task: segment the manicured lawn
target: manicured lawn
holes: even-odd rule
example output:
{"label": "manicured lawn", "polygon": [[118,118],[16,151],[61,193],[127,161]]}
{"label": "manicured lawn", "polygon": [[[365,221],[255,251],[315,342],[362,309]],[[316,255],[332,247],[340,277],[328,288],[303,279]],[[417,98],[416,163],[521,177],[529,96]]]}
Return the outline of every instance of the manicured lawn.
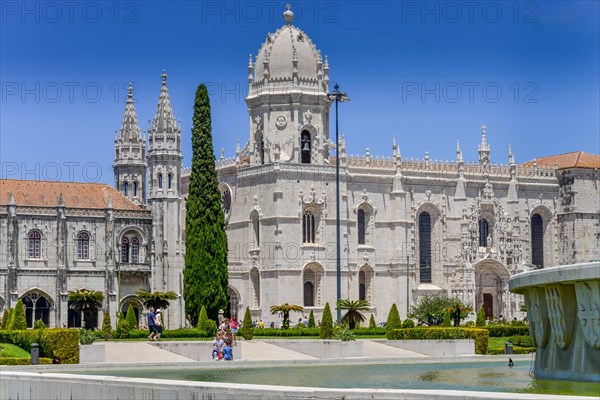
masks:
{"label": "manicured lawn", "polygon": [[17,346],[16,346],[12,344],[0,343],[0,357],[9,357],[26,358],[30,358],[30,354],[26,351]]}

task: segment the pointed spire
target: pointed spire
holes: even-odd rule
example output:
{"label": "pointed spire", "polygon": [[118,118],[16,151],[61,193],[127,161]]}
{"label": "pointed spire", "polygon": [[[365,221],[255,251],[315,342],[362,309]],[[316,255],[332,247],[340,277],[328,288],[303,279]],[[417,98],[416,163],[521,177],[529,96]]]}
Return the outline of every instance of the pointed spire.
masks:
{"label": "pointed spire", "polygon": [[515,161],[514,156],[512,152],[511,146],[509,143],[508,150],[508,161],[510,165],[515,164]]}
{"label": "pointed spire", "polygon": [[457,138],[456,152],[457,162],[461,163],[464,162],[463,158],[462,151],[460,148],[459,140]]}
{"label": "pointed spire", "polygon": [[253,58],[252,54],[249,55],[248,74],[248,82],[251,83],[254,81],[254,69]]}
{"label": "pointed spire", "polygon": [[177,130],[177,124],[172,109],[166,81],[167,81],[167,75],[165,70],[163,68],[163,73],[161,74],[162,84],[157,107],[157,111],[152,124],[152,130],[156,133],[161,133],[165,132],[172,133]]}
{"label": "pointed spire", "polygon": [[489,165],[490,159],[490,147],[487,142],[486,131],[487,128],[485,124],[481,124],[481,142],[479,146],[478,145],[479,161],[480,165],[485,166]]}
{"label": "pointed spire", "polygon": [[120,137],[122,141],[141,141],[141,131],[139,127],[133,97],[133,86],[131,81],[128,86],[128,97],[124,114],[123,118],[122,125],[120,132]]}

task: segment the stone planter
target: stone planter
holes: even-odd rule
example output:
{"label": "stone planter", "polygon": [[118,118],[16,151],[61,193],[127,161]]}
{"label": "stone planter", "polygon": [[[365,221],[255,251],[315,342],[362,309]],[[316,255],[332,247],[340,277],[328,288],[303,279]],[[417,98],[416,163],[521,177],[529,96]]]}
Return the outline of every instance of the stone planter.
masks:
{"label": "stone planter", "polygon": [[97,363],[105,363],[105,343],[100,342],[96,342],[91,344],[85,345],[79,345],[79,349],[80,355],[79,359],[80,364]]}
{"label": "stone planter", "polygon": [[337,340],[307,340],[289,341],[283,340],[274,342],[273,344],[290,350],[305,354],[319,358],[335,358],[358,357],[363,357],[363,341],[348,341],[344,342]]}

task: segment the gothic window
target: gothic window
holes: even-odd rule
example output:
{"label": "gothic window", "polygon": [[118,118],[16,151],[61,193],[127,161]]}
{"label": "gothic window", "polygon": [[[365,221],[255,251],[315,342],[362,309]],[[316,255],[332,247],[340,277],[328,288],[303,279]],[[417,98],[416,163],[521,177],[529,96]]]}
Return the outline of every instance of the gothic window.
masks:
{"label": "gothic window", "polygon": [[263,164],[265,163],[265,146],[264,141],[261,137],[260,144],[260,150],[259,148],[260,156],[260,163]]}
{"label": "gothic window", "polygon": [[316,280],[315,271],[311,269],[307,269],[304,273],[304,283],[303,287],[304,301],[304,307],[313,307],[315,304],[315,286]]}
{"label": "gothic window", "polygon": [[237,293],[230,287],[229,286],[227,290],[228,302],[227,312],[226,316],[229,317],[233,316],[237,316],[239,306],[239,302]]}
{"label": "gothic window", "polygon": [[70,328],[80,328],[82,327],[82,323],[81,312],[74,310],[72,307],[73,302],[69,300],[68,305],[67,326]]}
{"label": "gothic window", "polygon": [[129,187],[128,182],[124,182],[124,194],[127,198],[128,194],[128,191]]}
{"label": "gothic window", "polygon": [[134,263],[138,263],[139,261],[139,240],[135,237],[131,239],[131,262]]}
{"label": "gothic window", "polygon": [[163,184],[162,174],[158,174],[158,188],[162,190]]}
{"label": "gothic window", "polygon": [[315,243],[316,235],[315,220],[314,216],[311,211],[305,211],[303,218],[303,223],[302,227],[303,231],[303,243]]}
{"label": "gothic window", "polygon": [[121,262],[125,263],[129,263],[129,242],[128,238],[123,238],[121,242]]}
{"label": "gothic window", "polygon": [[259,269],[253,268],[250,273],[250,277],[252,288],[254,304],[253,304],[255,308],[259,308],[260,306],[260,278],[258,270]]}
{"label": "gothic window", "polygon": [[366,285],[365,272],[361,270],[359,273],[359,300],[366,300]]}
{"label": "gothic window", "polygon": [[49,326],[50,304],[47,298],[37,292],[33,292],[25,296],[22,300],[25,307],[25,313],[27,325],[28,328],[33,328],[35,320],[42,320],[46,326]]}
{"label": "gothic window", "polygon": [[305,163],[310,164],[311,162],[311,147],[312,145],[311,140],[311,136],[309,132],[305,130],[305,131],[302,132],[301,137],[301,163]]}
{"label": "gothic window", "polygon": [[29,258],[41,258],[41,232],[33,230],[29,233],[28,238],[28,252]]}
{"label": "gothic window", "polygon": [[539,267],[543,267],[544,263],[543,234],[543,222],[542,217],[538,214],[534,214],[531,218],[531,248],[532,258],[531,263]]}
{"label": "gothic window", "polygon": [[430,214],[426,212],[422,212],[419,216],[419,271],[420,283],[431,283],[432,279],[431,274],[431,219]]}
{"label": "gothic window", "polygon": [[357,220],[358,226],[358,244],[360,245],[364,245],[365,243],[366,224],[365,223],[365,212],[363,209],[359,209],[358,212],[358,216]]}
{"label": "gothic window", "polygon": [[172,174],[168,174],[168,190],[171,190],[172,188]]}
{"label": "gothic window", "polygon": [[479,246],[482,247],[486,247],[488,246],[489,226],[487,220],[483,219],[483,218],[479,220]]}
{"label": "gothic window", "polygon": [[254,243],[257,247],[260,246],[260,224],[259,219],[258,212],[254,211],[251,216],[253,235]]}
{"label": "gothic window", "polygon": [[78,234],[77,239],[77,258],[80,259],[89,259],[89,236],[86,232],[82,232]]}
{"label": "gothic window", "polygon": [[138,189],[138,185],[137,181],[135,182],[133,182],[133,196],[136,197],[137,197],[138,193],[137,195]]}

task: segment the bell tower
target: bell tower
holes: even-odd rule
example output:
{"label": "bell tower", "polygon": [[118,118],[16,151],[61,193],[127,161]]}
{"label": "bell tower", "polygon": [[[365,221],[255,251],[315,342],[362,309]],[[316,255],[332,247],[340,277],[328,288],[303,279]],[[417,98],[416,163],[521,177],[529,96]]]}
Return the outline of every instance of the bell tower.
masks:
{"label": "bell tower", "polygon": [[146,201],[146,144],[139,127],[133,97],[133,88],[131,83],[129,83],[128,90],[128,97],[120,131],[116,136],[114,140],[115,148],[115,157],[113,167],[116,187],[119,192],[139,206],[144,206]]}

